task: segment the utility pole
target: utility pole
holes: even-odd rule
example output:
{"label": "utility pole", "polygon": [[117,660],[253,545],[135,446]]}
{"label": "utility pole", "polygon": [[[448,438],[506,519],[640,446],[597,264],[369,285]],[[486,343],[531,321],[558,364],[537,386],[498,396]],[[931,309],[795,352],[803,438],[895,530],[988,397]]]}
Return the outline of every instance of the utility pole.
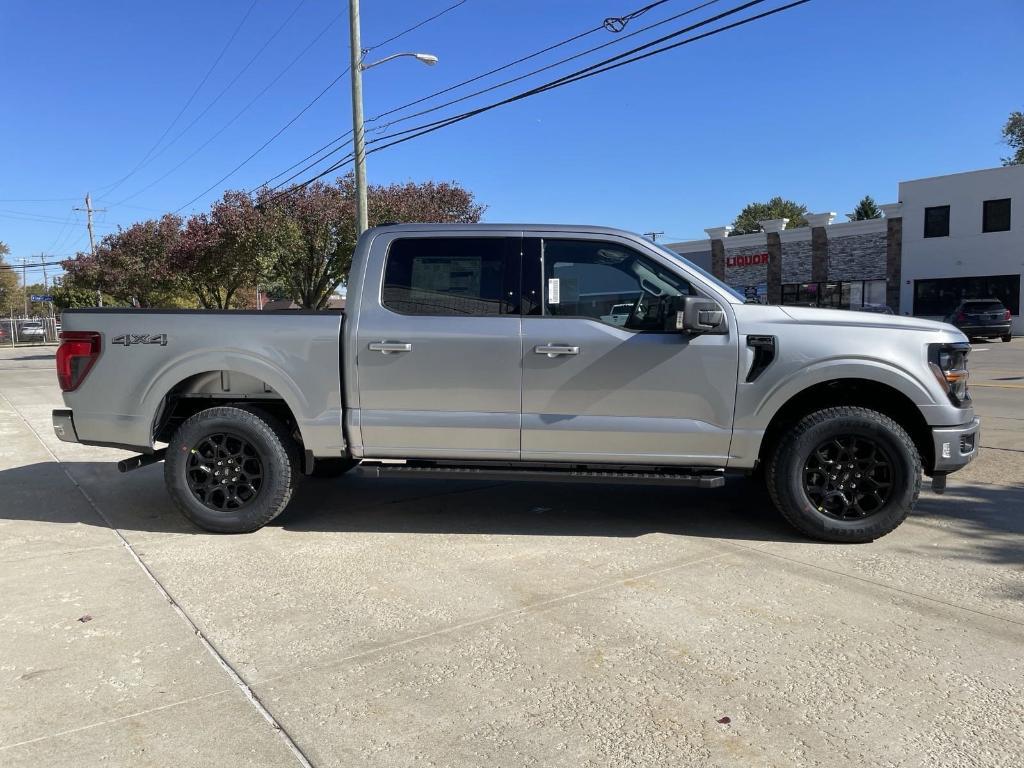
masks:
{"label": "utility pole", "polygon": [[26,259],[22,257],[22,286],[24,298],[24,315],[27,319],[29,315],[29,296],[27,288],[26,269]]}
{"label": "utility pole", "polygon": [[[91,202],[91,196],[88,192],[85,196],[85,208],[74,208],[75,211],[85,211],[87,214],[87,226],[90,244],[90,254],[95,256],[95,247],[92,214],[95,212],[105,212],[107,209],[93,209]],[[97,299],[99,307],[103,307],[101,290],[97,287]]]}
{"label": "utility pole", "polygon": [[663,231],[659,231],[655,232],[654,231],[650,232],[644,233],[644,236],[650,238],[652,242],[656,242],[659,235],[663,235],[664,233]]}
{"label": "utility pole", "polygon": [[368,228],[368,200],[365,158],[362,86],[362,57],[359,8],[359,0],[349,0],[350,41],[350,66],[353,134],[354,168],[356,191],[356,222],[357,238]]}

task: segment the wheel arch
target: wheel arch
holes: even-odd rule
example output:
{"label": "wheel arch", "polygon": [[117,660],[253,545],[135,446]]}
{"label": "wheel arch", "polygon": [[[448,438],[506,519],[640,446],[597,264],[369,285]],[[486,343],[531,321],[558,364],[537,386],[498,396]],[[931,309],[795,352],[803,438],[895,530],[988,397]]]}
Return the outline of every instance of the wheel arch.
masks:
{"label": "wheel arch", "polygon": [[802,418],[808,414],[825,408],[839,406],[856,406],[868,408],[890,417],[906,430],[918,451],[925,471],[929,474],[934,464],[934,446],[931,437],[931,429],[918,407],[909,396],[892,385],[874,380],[859,378],[840,378],[821,382],[811,385],[793,395],[775,411],[765,430],[758,453],[758,461],[763,463],[785,433]]}

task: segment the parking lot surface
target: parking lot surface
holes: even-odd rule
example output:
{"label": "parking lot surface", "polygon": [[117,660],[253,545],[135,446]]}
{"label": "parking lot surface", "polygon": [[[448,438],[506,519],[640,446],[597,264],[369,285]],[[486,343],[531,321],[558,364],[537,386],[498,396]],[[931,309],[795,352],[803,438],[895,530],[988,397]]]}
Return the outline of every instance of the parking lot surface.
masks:
{"label": "parking lot surface", "polygon": [[983,423],[981,458],[951,478],[945,496],[924,492],[916,512],[898,531],[872,544],[847,546],[811,542],[790,531],[755,484],[739,479],[718,490],[451,481],[345,479],[304,482],[287,513],[259,533],[221,537],[196,530],[176,513],[164,492],[161,464],[120,476],[113,463],[126,453],[60,443],[50,428],[50,409],[60,406],[51,349],[0,349],[0,766],[332,766],[1021,766],[1024,754],[1024,339],[1008,343],[977,343],[971,357],[973,396]]}

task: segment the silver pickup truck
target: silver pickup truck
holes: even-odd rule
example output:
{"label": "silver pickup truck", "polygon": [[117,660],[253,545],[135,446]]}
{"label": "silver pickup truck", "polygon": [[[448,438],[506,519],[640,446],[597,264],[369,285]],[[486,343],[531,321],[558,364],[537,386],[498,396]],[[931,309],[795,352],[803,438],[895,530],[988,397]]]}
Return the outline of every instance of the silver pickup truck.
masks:
{"label": "silver pickup truck", "polygon": [[745,304],[742,296],[673,252],[628,232],[588,226],[407,224],[374,228],[362,235],[354,254],[345,313],[96,309],[65,311],[56,371],[67,408],[53,412],[54,429],[61,440],[129,449],[140,454],[119,464],[123,471],[163,460],[166,486],[182,513],[204,529],[221,532],[255,531],[284,510],[300,475],[333,476],[357,467],[360,474],[474,478],[490,477],[721,486],[727,473],[762,474],[778,511],[803,533],[826,541],[865,542],[889,533],[905,519],[917,500],[924,473],[941,492],[946,476],[976,456],[979,430],[967,389],[967,338],[950,325],[917,319],[834,310]]}

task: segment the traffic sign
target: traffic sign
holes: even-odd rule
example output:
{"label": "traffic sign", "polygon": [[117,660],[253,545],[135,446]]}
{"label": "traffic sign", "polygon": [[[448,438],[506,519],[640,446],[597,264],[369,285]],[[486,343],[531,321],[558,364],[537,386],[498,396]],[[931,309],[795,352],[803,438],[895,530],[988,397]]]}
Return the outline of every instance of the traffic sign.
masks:
{"label": "traffic sign", "polygon": [[33,302],[53,302],[53,296],[49,295],[31,294],[29,299]]}

